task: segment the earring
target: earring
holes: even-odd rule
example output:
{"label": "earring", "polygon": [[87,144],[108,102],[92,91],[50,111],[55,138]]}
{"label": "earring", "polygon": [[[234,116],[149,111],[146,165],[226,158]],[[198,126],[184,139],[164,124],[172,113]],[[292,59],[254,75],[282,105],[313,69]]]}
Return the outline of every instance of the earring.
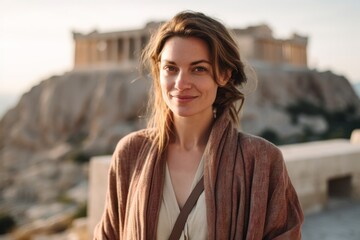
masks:
{"label": "earring", "polygon": [[216,119],[217,115],[217,110],[215,106],[213,109],[213,118]]}

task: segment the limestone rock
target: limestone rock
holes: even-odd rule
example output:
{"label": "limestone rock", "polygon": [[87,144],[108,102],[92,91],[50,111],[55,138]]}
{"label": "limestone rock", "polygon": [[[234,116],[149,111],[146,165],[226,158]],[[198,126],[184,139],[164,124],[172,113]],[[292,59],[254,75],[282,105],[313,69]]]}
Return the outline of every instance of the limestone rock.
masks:
{"label": "limestone rock", "polygon": [[281,137],[287,137],[304,132],[308,127],[312,131],[318,133],[326,131],[328,127],[323,115],[319,114],[307,115],[303,113],[299,114],[297,123],[293,122],[288,110],[289,106],[299,106],[304,103],[308,103],[312,107],[320,109],[327,113],[332,113],[346,111],[353,108],[354,110],[353,116],[359,118],[360,116],[360,100],[349,82],[345,77],[336,75],[330,72],[318,72],[314,70],[287,69],[282,67],[272,67],[259,65],[254,67],[258,76],[258,86],[255,92],[246,96],[245,105],[241,122],[242,129],[247,132],[258,134],[269,129],[275,132]]}
{"label": "limestone rock", "polygon": [[74,209],[66,209],[61,212],[54,215],[45,219],[39,219],[25,225],[20,229],[13,232],[14,239],[23,240],[32,239],[33,236],[42,235],[47,235],[67,229],[70,226],[73,219]]}
{"label": "limestone rock", "polygon": [[66,196],[73,201],[80,204],[82,203],[86,203],[87,202],[88,194],[88,185],[87,181],[83,181],[79,183],[74,187],[66,191]]}

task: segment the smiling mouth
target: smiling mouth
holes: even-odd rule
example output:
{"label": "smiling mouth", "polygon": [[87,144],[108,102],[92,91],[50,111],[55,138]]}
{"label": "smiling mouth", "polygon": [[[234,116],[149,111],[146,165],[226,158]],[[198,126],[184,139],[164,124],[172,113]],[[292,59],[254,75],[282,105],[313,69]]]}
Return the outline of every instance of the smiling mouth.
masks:
{"label": "smiling mouth", "polygon": [[188,102],[193,100],[198,97],[195,96],[185,95],[174,95],[171,97],[179,102]]}

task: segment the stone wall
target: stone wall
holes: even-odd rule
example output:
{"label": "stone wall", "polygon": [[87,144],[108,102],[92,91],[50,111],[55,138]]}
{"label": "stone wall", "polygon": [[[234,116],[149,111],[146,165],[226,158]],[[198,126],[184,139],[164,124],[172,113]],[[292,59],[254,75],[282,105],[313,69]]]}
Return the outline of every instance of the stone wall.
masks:
{"label": "stone wall", "polygon": [[281,147],[286,162],[287,168],[293,184],[297,192],[304,211],[308,213],[324,209],[329,203],[330,198],[340,199],[347,198],[360,200],[360,144],[352,144],[349,140],[341,139],[306,143],[300,144],[286,145]]}

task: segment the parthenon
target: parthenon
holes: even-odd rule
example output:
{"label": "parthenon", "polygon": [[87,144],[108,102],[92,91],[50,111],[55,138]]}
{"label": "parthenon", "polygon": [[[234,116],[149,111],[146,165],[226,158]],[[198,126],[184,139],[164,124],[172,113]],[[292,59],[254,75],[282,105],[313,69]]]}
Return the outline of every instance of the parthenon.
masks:
{"label": "parthenon", "polygon": [[[78,69],[100,67],[135,67],[138,63],[138,59],[143,48],[149,40],[151,33],[162,23],[156,22],[149,22],[144,28],[132,30],[112,32],[100,33],[96,30],[87,34],[73,32],[73,36],[75,44],[75,52],[74,69]],[[294,33],[289,39],[278,39],[274,38],[272,30],[269,26],[262,24],[263,25],[252,26],[242,29],[232,29],[240,49],[240,52],[243,59],[250,62],[259,62],[267,64],[293,66],[291,67],[307,68],[307,46],[308,38]]]}

